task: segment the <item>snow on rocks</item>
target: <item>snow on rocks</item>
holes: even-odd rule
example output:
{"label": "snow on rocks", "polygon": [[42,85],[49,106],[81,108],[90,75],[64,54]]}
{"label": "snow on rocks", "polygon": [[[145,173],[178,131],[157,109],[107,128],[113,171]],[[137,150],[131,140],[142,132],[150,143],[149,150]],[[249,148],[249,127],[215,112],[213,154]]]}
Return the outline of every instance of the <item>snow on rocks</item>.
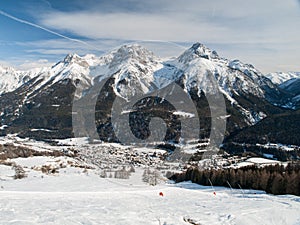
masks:
{"label": "snow on rocks", "polygon": [[266,75],[266,77],[270,79],[273,83],[279,85],[289,80],[297,78],[300,78],[300,72],[274,72],[276,73],[271,73]]}

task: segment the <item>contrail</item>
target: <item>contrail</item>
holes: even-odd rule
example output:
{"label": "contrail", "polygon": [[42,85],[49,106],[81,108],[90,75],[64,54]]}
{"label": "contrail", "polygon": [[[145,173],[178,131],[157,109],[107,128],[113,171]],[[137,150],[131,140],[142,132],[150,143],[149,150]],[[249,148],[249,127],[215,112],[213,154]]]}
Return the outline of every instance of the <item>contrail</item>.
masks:
{"label": "contrail", "polygon": [[101,51],[101,50],[94,46],[84,41],[77,39],[71,38],[67,36],[63,35],[52,30],[46,28],[34,23],[18,18],[5,12],[1,10],[0,9],[0,14],[6,17],[21,23],[26,24],[39,29],[43,30],[47,32],[55,35],[68,40],[71,41],[79,43],[90,47],[97,50]]}

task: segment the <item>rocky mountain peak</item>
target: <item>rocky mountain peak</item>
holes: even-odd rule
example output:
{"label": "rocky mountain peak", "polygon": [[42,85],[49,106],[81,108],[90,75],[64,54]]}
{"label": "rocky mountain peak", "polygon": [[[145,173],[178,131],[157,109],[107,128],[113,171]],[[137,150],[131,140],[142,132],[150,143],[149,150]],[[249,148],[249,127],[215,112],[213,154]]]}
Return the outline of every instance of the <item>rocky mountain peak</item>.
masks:
{"label": "rocky mountain peak", "polygon": [[64,58],[63,63],[67,65],[73,64],[77,64],[83,67],[89,67],[89,64],[85,58],[86,57],[81,57],[78,55],[74,53],[70,54],[69,54]]}
{"label": "rocky mountain peak", "polygon": [[156,58],[152,52],[145,48],[139,45],[135,44],[131,45],[124,45],[119,48],[114,54],[114,56],[112,60],[112,64],[115,65],[115,64],[119,64],[126,61],[136,61],[140,63],[145,64],[151,62],[153,62]]}
{"label": "rocky mountain peak", "polygon": [[193,45],[190,49],[194,51],[192,52],[200,57],[210,59],[218,59],[219,57],[216,51],[210,49],[204,45],[198,42],[198,43],[193,44]]}
{"label": "rocky mountain peak", "polygon": [[208,60],[215,59],[219,59],[219,56],[216,51],[210,49],[204,45],[198,42],[194,44],[193,43],[192,47],[187,50],[178,58],[180,62],[185,63],[189,62],[197,58],[203,58]]}
{"label": "rocky mountain peak", "polygon": [[74,53],[70,53],[67,55],[66,56],[63,61],[66,63],[69,63],[76,60],[76,59],[80,59],[80,56]]}

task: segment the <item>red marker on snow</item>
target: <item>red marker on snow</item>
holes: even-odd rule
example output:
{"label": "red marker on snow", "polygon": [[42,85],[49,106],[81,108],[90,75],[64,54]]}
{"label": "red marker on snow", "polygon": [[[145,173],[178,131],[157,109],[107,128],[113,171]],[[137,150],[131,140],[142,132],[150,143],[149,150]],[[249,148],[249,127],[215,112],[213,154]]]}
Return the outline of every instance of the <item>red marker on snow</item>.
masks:
{"label": "red marker on snow", "polygon": [[160,191],[159,196],[162,196],[163,198],[164,195],[162,191],[161,193]]}
{"label": "red marker on snow", "polygon": [[216,192],[213,192],[214,195],[216,195]]}

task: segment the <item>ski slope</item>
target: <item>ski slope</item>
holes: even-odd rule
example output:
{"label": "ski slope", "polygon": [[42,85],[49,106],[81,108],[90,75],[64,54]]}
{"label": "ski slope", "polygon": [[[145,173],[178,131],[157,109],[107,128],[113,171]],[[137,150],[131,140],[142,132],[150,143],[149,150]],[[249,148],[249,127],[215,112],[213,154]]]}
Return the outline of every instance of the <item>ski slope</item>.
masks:
{"label": "ski slope", "polygon": [[[149,186],[141,181],[142,169],[138,169],[129,179],[125,180],[110,178],[100,178],[96,171],[92,170],[84,171],[79,168],[66,168],[60,170],[58,174],[52,175],[43,175],[38,171],[32,170],[26,178],[20,180],[6,179],[0,179],[0,224],[75,224],[123,224],[148,224],[152,225],[165,224],[185,225],[192,224],[210,225],[215,224],[274,224],[283,225],[300,224],[300,197],[292,196],[275,196],[252,190],[232,190],[221,187],[205,187],[187,182],[176,184],[163,183],[156,186]],[[37,159],[27,162],[17,159],[19,164],[31,166]],[[1,166],[0,171],[1,175],[7,171]],[[159,192],[163,192],[164,196],[159,196]],[[40,160],[45,162],[45,157]]]}

